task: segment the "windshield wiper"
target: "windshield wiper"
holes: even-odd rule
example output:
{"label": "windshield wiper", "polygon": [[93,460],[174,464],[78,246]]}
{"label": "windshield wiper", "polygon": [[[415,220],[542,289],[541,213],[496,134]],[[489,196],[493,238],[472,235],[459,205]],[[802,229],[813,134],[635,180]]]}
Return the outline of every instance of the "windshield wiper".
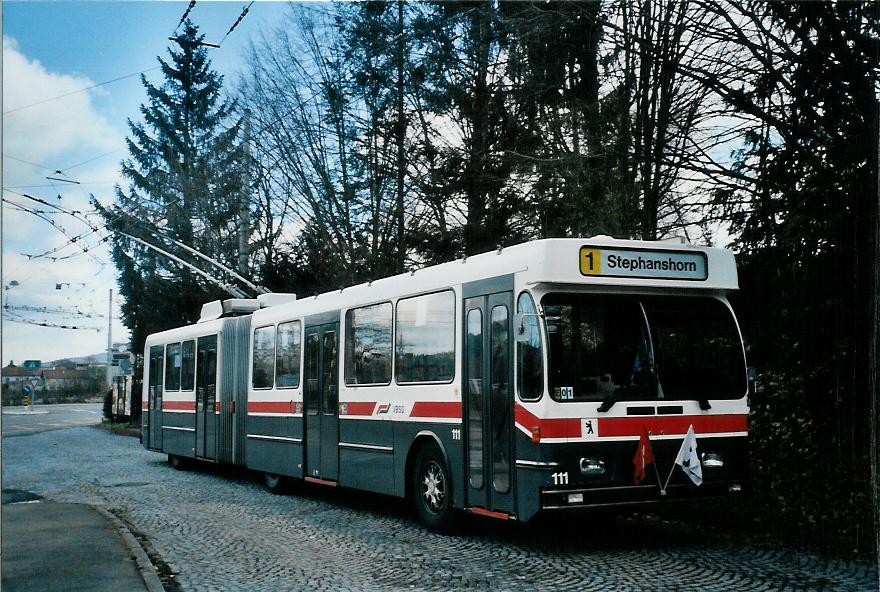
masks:
{"label": "windshield wiper", "polygon": [[713,407],[711,405],[708,400],[709,399],[703,398],[701,399],[697,399],[700,409],[704,411],[709,410]]}
{"label": "windshield wiper", "polygon": [[607,412],[613,407],[616,402],[616,399],[613,393],[604,399],[602,403],[597,410],[598,412],[603,413]]}

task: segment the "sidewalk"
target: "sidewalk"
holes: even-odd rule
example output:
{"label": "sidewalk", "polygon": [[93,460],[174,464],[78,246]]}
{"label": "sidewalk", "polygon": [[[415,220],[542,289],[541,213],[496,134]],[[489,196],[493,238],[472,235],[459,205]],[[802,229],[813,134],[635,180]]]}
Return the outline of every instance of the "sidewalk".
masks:
{"label": "sidewalk", "polygon": [[[145,554],[130,533],[111,515],[84,504],[55,503],[43,501],[15,502],[33,496],[23,492],[4,492],[2,512],[2,588],[4,592],[92,591],[97,592],[138,591],[161,592],[162,587]],[[142,568],[147,574],[142,577]]]}

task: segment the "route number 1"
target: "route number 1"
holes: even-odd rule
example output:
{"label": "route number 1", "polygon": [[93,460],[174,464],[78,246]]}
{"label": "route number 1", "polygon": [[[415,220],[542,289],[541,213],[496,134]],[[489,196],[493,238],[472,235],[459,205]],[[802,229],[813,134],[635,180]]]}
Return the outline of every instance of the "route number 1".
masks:
{"label": "route number 1", "polygon": [[602,275],[601,264],[601,250],[584,247],[582,247],[580,251],[580,270],[583,275]]}

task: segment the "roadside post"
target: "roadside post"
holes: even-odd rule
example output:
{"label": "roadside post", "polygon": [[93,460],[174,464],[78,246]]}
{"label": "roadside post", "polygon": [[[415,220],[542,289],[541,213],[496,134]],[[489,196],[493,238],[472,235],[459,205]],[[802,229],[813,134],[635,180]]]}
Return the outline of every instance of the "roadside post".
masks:
{"label": "roadside post", "polygon": [[31,410],[31,400],[33,396],[33,386],[29,383],[25,383],[22,388],[24,395],[22,403],[27,409],[29,413]]}
{"label": "roadside post", "polygon": [[36,376],[30,379],[31,392],[31,411],[36,405],[37,394],[39,387],[43,386],[41,378]]}

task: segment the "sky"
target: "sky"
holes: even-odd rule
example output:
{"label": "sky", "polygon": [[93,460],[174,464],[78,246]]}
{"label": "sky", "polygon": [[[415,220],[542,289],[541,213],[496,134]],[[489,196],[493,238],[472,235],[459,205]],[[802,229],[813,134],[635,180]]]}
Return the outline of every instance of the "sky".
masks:
{"label": "sky", "polygon": [[[104,204],[112,203],[116,183],[126,186],[119,173],[119,162],[126,157],[127,119],[139,120],[141,104],[146,98],[140,79],[140,71],[153,83],[162,82],[156,57],[167,56],[166,48],[189,2],[7,2],[3,2],[2,105],[2,273],[3,317],[0,335],[3,365],[28,359],[52,360],[98,353],[107,349],[109,291],[113,289],[112,342],[127,343],[130,334],[121,322],[116,270],[106,245],[79,217],[98,222],[89,201],[91,193]],[[225,87],[231,92],[238,74],[244,70],[247,44],[264,29],[278,24],[288,9],[286,3],[257,1],[233,32],[210,54],[214,68],[225,77]],[[218,44],[249,2],[241,0],[226,2],[198,2],[189,16],[210,42]],[[73,327],[77,329],[40,326],[28,322]],[[22,206],[37,213],[22,211]]]}

